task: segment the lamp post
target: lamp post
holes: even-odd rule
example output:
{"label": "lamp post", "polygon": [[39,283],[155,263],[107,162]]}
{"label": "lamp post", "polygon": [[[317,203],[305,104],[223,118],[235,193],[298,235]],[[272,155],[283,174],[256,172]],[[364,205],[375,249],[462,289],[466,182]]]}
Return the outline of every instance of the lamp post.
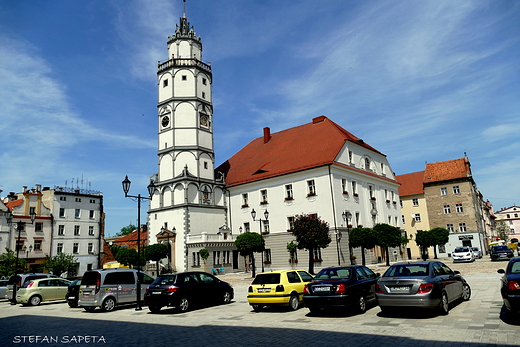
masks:
{"label": "lamp post", "polygon": [[[19,258],[20,244],[21,232],[25,224],[21,221],[17,221],[17,227],[18,235],[16,243],[16,253],[15,270],[14,268],[15,275],[17,275],[18,269]],[[16,299],[17,285],[17,281],[16,280],[13,284],[13,294],[11,302],[11,305],[17,305]],[[5,216],[8,224],[13,224],[13,215],[11,211],[7,211]],[[32,209],[30,214],[31,224],[34,224],[36,217],[36,213]]]}
{"label": "lamp post", "polygon": [[138,203],[138,236],[137,240],[138,244],[137,246],[138,260],[137,268],[138,272],[137,274],[138,278],[137,283],[137,293],[136,306],[135,311],[142,310],[141,303],[141,273],[139,264],[141,260],[140,253],[140,249],[141,237],[140,239],[141,231],[140,216],[141,204],[141,200],[151,200],[155,190],[155,186],[152,180],[147,188],[150,197],[144,197],[139,194],[136,196],[128,195],[130,188],[131,182],[126,174],[125,178],[122,182],[122,187],[126,197],[132,198],[136,198]]}
{"label": "lamp post", "polygon": [[[33,247],[31,244],[28,249],[27,246],[24,246],[24,250],[26,253],[26,265],[28,262],[28,255],[31,251],[32,252]],[[25,268],[24,266],[24,271],[26,271]]]}
{"label": "lamp post", "polygon": [[[342,214],[343,219],[347,226],[347,228],[348,236],[350,236],[350,227],[351,223],[352,215],[350,212],[344,211]],[[350,261],[351,265],[355,265],[352,253],[352,248],[350,245],[350,239],[349,242],[349,253]],[[365,251],[363,250],[362,250],[363,252]]]}
{"label": "lamp post", "polygon": [[[262,234],[262,221],[266,222],[268,221],[269,213],[267,210],[265,210],[264,215],[265,219],[263,220],[260,218],[258,219],[259,223],[259,232],[261,236]],[[253,209],[251,212],[251,214],[253,221],[256,221],[256,211]],[[262,251],[262,272],[264,272],[264,251]]]}

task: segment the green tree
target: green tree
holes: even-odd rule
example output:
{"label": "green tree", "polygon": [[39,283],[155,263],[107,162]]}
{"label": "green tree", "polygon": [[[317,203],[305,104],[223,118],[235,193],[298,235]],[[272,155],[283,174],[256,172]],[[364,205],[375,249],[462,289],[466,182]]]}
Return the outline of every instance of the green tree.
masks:
{"label": "green tree", "polygon": [[164,258],[167,257],[168,253],[168,248],[165,244],[159,243],[147,246],[144,250],[145,259],[148,260],[155,261],[156,263],[157,274],[161,273],[160,272],[159,267],[159,261]]}
{"label": "green tree", "polygon": [[349,237],[349,241],[350,247],[355,248],[362,247],[362,264],[365,265],[366,263],[365,254],[364,250],[374,248],[377,243],[377,233],[373,229],[367,228],[355,228],[350,230]]}
{"label": "green tree", "polygon": [[16,271],[16,252],[8,248],[4,248],[6,252],[0,255],[0,277],[5,277],[13,275],[17,273],[22,273],[26,265],[25,259],[18,259],[18,268]]}
{"label": "green tree", "polygon": [[386,256],[386,265],[390,266],[389,248],[393,247],[397,247],[401,245],[406,242],[404,238],[401,233],[401,230],[396,227],[383,223],[379,223],[374,226],[373,230],[376,232],[377,238],[377,245],[385,248]]}
{"label": "green tree", "polygon": [[289,261],[291,265],[292,268],[294,268],[296,263],[297,263],[296,255],[297,253],[297,244],[292,241],[289,243],[287,243],[287,250],[290,254],[290,258]]}
{"label": "green tree", "polygon": [[505,221],[501,220],[502,221],[497,221],[496,225],[496,229],[498,237],[500,237],[501,240],[508,241],[509,237],[511,231],[508,225],[506,225]]}
{"label": "green tree", "polygon": [[254,255],[255,252],[263,252],[265,249],[265,241],[262,235],[255,233],[250,232],[246,232],[239,235],[235,241],[235,245],[242,256],[251,256],[252,268],[252,277],[256,276],[255,258]]}
{"label": "green tree", "polygon": [[122,228],[121,228],[120,232],[118,232],[115,236],[121,237],[127,235],[131,233],[137,229],[137,227],[131,223],[130,224]]}
{"label": "green tree", "polygon": [[71,273],[75,273],[77,267],[78,259],[72,254],[60,253],[56,256],[52,256],[46,255],[46,259],[42,262],[41,266],[44,270],[49,272],[57,276],[61,276],[65,272]]}
{"label": "green tree", "polygon": [[136,249],[130,248],[126,248],[120,247],[114,255],[117,261],[121,264],[127,266],[134,266],[138,261],[138,254]]}
{"label": "green tree", "polygon": [[435,242],[432,237],[432,233],[428,230],[418,230],[416,233],[415,241],[417,245],[420,249],[422,259],[425,260],[428,258],[428,248],[432,246]]}
{"label": "green tree", "polygon": [[432,245],[434,248],[434,259],[438,259],[436,246],[443,245],[444,245],[449,242],[449,232],[447,229],[438,227],[430,230],[429,229],[430,237],[431,239],[433,244]]}
{"label": "green tree", "polygon": [[328,223],[323,221],[318,217],[314,215],[304,215],[295,216],[294,225],[292,232],[296,239],[298,249],[306,249],[309,253],[309,272],[314,275],[314,250],[327,247],[331,242],[331,238],[329,232],[329,227]]}
{"label": "green tree", "polygon": [[200,256],[203,260],[204,268],[204,272],[206,272],[206,262],[210,254],[208,250],[204,248],[204,249],[199,250],[199,254]]}

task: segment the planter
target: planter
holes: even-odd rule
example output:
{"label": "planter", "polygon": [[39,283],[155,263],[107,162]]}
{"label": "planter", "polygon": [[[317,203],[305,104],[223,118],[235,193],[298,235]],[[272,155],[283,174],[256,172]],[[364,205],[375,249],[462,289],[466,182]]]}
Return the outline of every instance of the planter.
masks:
{"label": "planter", "polygon": [[263,205],[267,204],[269,202],[265,201],[261,201],[260,204]]}
{"label": "planter", "polygon": [[375,201],[377,199],[374,197],[370,197],[372,198],[370,199]]}
{"label": "planter", "polygon": [[390,200],[386,200],[386,203],[390,203]]}
{"label": "planter", "polygon": [[360,195],[358,193],[354,193],[353,195],[354,197],[358,197]]}
{"label": "planter", "polygon": [[343,191],[343,194],[348,195],[348,191]]}
{"label": "planter", "polygon": [[314,193],[311,193],[307,194],[307,197],[316,196],[316,194]]}
{"label": "planter", "polygon": [[293,199],[293,197],[285,197],[285,199],[283,200],[288,201],[292,201]]}
{"label": "planter", "polygon": [[240,207],[245,208],[249,207],[249,205],[247,204],[245,204]]}

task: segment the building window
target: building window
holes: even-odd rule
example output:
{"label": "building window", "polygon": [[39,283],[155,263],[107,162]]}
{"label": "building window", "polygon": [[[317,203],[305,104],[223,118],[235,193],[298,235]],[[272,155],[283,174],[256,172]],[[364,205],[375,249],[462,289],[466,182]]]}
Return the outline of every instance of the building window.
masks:
{"label": "building window", "polygon": [[310,180],[308,181],[307,182],[308,188],[308,192],[307,196],[312,196],[316,195],[315,182],[314,180]]}
{"label": "building window", "polygon": [[421,218],[420,213],[415,213],[414,218],[415,221],[417,222],[421,222]]}
{"label": "building window", "polygon": [[88,243],[88,253],[91,254],[93,253],[93,243]]}
{"label": "building window", "polygon": [[440,187],[441,196],[446,196],[447,194],[447,189],[446,187],[442,187],[441,189]]}
{"label": "building window", "polygon": [[376,200],[375,199],[374,192],[373,187],[374,186],[370,185],[368,187],[369,191],[369,195],[370,199]]}
{"label": "building window", "polygon": [[242,206],[243,208],[248,207],[248,193],[243,193],[242,196]]}
{"label": "building window", "polygon": [[43,230],[43,223],[39,222],[37,223],[35,223],[35,231],[38,232],[42,232]]}
{"label": "building window", "polygon": [[347,194],[348,193],[347,184],[347,179],[343,178],[342,177],[341,182],[342,190],[343,194]]}
{"label": "building window", "polygon": [[81,202],[81,198],[76,198],[75,201],[77,202]]}
{"label": "building window", "polygon": [[63,236],[64,234],[64,225],[59,225],[58,228],[58,234],[59,236]]}
{"label": "building window", "polygon": [[350,149],[348,152],[349,162],[351,165],[353,162],[353,153]]}
{"label": "building window", "polygon": [[167,87],[168,85],[168,79],[164,79],[166,80],[163,80],[163,87]]}
{"label": "building window", "polygon": [[446,253],[446,249],[445,244],[441,244],[443,245],[438,245],[439,253]]}
{"label": "building window", "polygon": [[80,218],[80,211],[82,210],[78,209],[75,209],[75,218]]}
{"label": "building window", "polygon": [[289,184],[285,185],[285,192],[286,190],[285,200],[293,200],[293,193],[292,184]]}
{"label": "building window", "polygon": [[453,186],[453,193],[456,194],[460,194],[460,190],[459,186]]}
{"label": "building window", "polygon": [[59,217],[64,218],[65,216],[65,210],[64,208],[60,208],[59,213]]}
{"label": "building window", "polygon": [[287,217],[288,227],[289,227],[288,230],[292,230],[294,227],[294,223],[295,217],[293,216],[289,216],[291,217]]}
{"label": "building window", "polygon": [[73,246],[73,253],[77,254],[78,252],[79,254],[79,243],[74,243]]}
{"label": "building window", "polygon": [[200,254],[197,252],[192,252],[193,264],[192,262],[193,267],[200,267]]}
{"label": "building window", "polygon": [[203,85],[207,85],[207,79],[206,78],[202,78],[202,83]]}
{"label": "building window", "polygon": [[244,225],[244,231],[246,232],[250,232],[250,224],[249,222],[245,222]]}
{"label": "building window", "polygon": [[187,75],[182,75],[181,79],[183,80],[181,81],[187,81]]}
{"label": "building window", "polygon": [[202,98],[205,98],[205,92],[202,92]]}
{"label": "building window", "polygon": [[453,224],[448,223],[446,229],[451,233],[455,232],[454,231],[454,227]]}
{"label": "building window", "polygon": [[34,214],[34,215],[36,214],[35,207],[30,207],[29,209],[29,213],[30,215]]}
{"label": "building window", "polygon": [[57,246],[57,253],[60,254],[58,253],[63,253],[63,243],[58,243]]}
{"label": "building window", "polygon": [[64,196],[60,196],[60,201],[66,201],[66,197]]}
{"label": "building window", "polygon": [[405,216],[404,215],[400,216],[402,217],[402,223],[405,224]]}
{"label": "building window", "polygon": [[361,213],[357,212],[355,214],[356,225],[359,227],[361,227],[362,226],[360,222],[361,222],[360,219],[360,214]]}
{"label": "building window", "polygon": [[382,163],[380,164],[381,170],[381,175],[385,176],[383,175],[385,175],[384,168],[384,164]]}
{"label": "building window", "polygon": [[35,251],[42,250],[42,240],[34,240],[34,249]]}
{"label": "building window", "polygon": [[357,189],[357,185],[356,181],[352,181],[351,183],[352,187],[352,193],[354,196],[358,196]]}
{"label": "building window", "polygon": [[90,236],[94,236],[94,226],[89,226],[89,234]]}
{"label": "building window", "polygon": [[463,213],[463,208],[462,203],[457,203],[456,206],[456,212],[459,213]]}
{"label": "building window", "polygon": [[74,236],[79,236],[80,234],[80,227],[79,225],[75,225],[74,228]]}
{"label": "building window", "polygon": [[96,203],[96,200],[94,199],[90,199],[90,203]]}
{"label": "building window", "polygon": [[400,201],[400,206],[402,209],[403,205],[403,202],[400,198],[399,203]]}
{"label": "building window", "polygon": [[369,158],[365,158],[364,163],[365,161],[365,170],[368,170],[366,171],[370,170],[370,160]]}
{"label": "building window", "polygon": [[459,231],[462,232],[466,232],[466,224],[464,223],[459,223]]}
{"label": "building window", "polygon": [[208,162],[206,161],[204,161],[204,169],[206,169],[207,171],[208,167]]}
{"label": "building window", "polygon": [[315,262],[320,262],[322,261],[321,250],[320,248],[315,248],[317,249],[313,249],[313,258]]}
{"label": "building window", "polygon": [[269,222],[270,221],[266,220],[264,221],[263,222],[263,232],[261,233],[265,234],[268,234],[270,231]]}
{"label": "building window", "polygon": [[413,206],[419,206],[419,203],[418,198],[413,198],[412,201]]}
{"label": "building window", "polygon": [[90,210],[89,213],[89,217],[90,219],[94,219],[94,214],[95,216],[94,211],[95,210]]}
{"label": "building window", "polygon": [[267,190],[262,190],[260,191],[261,197],[261,202],[259,203],[263,204],[267,204],[268,203]]}
{"label": "building window", "polygon": [[271,258],[271,250],[269,249],[265,249],[264,252],[264,264],[271,264],[272,259]]}
{"label": "building window", "polygon": [[444,214],[450,214],[451,212],[450,205],[444,205],[443,210],[444,208]]}
{"label": "building window", "polygon": [[221,257],[220,259],[221,254],[220,251],[213,251],[213,262],[215,265],[219,265],[223,264],[221,262]]}

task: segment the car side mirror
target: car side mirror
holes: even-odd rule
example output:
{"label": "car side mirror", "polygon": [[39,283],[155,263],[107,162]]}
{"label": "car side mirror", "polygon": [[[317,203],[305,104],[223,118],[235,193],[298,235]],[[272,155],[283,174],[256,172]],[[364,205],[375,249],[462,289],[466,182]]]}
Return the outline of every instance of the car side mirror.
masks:
{"label": "car side mirror", "polygon": [[382,275],[379,273],[374,274],[376,275],[376,278],[380,277]]}
{"label": "car side mirror", "polygon": [[454,273],[456,275],[460,275],[460,271],[455,270]]}
{"label": "car side mirror", "polygon": [[497,272],[501,274],[505,274],[505,270],[503,269],[498,269]]}

